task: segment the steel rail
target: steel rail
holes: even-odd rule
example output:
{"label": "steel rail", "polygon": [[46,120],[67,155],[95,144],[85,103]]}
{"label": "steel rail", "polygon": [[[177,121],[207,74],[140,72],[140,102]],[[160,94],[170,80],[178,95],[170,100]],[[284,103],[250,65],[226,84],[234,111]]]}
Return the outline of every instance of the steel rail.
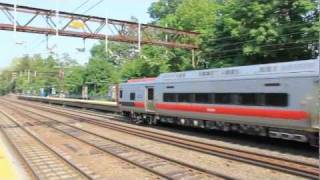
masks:
{"label": "steel rail", "polygon": [[14,144],[8,135],[3,129],[1,126],[0,129],[1,133],[2,133],[12,149],[13,149],[14,153],[15,154],[16,154],[18,158],[16,159],[21,160],[24,166],[24,168],[26,168],[29,174],[34,178],[31,179],[39,180],[40,180],[40,179],[30,165],[27,160],[18,149]]}
{"label": "steel rail", "polygon": [[[27,129],[19,124],[17,120],[12,117],[2,110],[0,110],[0,113],[4,115],[7,119],[11,121],[15,124],[22,130],[25,132],[37,142],[42,146],[46,148],[47,150],[55,155],[60,160],[65,164],[69,166],[75,170],[80,176],[82,176],[87,179],[91,180],[94,178],[92,178],[81,170],[68,160],[51,148],[42,140],[38,137],[36,136]],[[38,176],[26,159],[25,158],[25,162],[27,162],[29,167],[31,168],[33,173],[37,176],[37,179],[42,179],[38,177]],[[20,155],[23,157],[23,156],[21,153]],[[13,144],[12,145],[16,148]],[[8,137],[10,140],[9,136]]]}
{"label": "steel rail", "polygon": [[[177,160],[157,154],[138,148],[124,143],[122,143],[106,137],[90,131],[65,123],[48,116],[44,115],[40,113],[36,112],[23,108],[19,108],[19,110],[16,109],[17,106],[10,102],[11,103],[4,104],[2,105],[7,107],[11,106],[10,109],[12,109],[12,108],[21,113],[22,109],[26,112],[31,113],[36,115],[50,120],[64,125],[89,134],[115,143],[141,152],[171,162],[187,168],[195,170],[209,175],[214,176],[228,180],[232,180],[237,178],[232,177],[216,172],[193,165]],[[133,162],[120,156],[114,155],[116,154],[111,154],[112,155],[123,160],[127,162],[135,165],[167,179],[171,179],[174,180],[174,178],[158,172],[154,170],[147,167],[142,166],[139,164]],[[90,145],[93,146],[102,151],[110,154],[111,153],[108,152],[104,149],[95,145],[95,144],[84,140],[74,135],[69,134],[62,130],[53,126],[48,126],[58,131],[77,139],[82,142]],[[31,116],[26,113],[22,113],[26,116],[32,118]],[[42,122],[38,120],[37,120],[35,121]]]}
{"label": "steel rail", "polygon": [[[69,112],[63,112],[55,109],[36,106],[28,104],[29,108],[31,106],[38,108],[68,117],[72,119],[94,124],[107,128],[113,128],[117,130],[141,137],[173,145],[208,154],[215,155],[230,159],[264,167],[281,171],[305,177],[317,179],[319,175],[319,170],[317,165],[303,162],[294,161],[289,159],[272,156],[267,155],[259,153],[245,151],[222,146],[205,143],[183,138],[178,137],[161,133],[145,130],[141,130],[137,128],[129,127],[124,127],[115,123],[108,122],[104,122],[101,120],[85,117],[78,114],[76,115]],[[118,118],[114,118],[115,120],[119,120]],[[107,117],[111,120],[113,118]]]}

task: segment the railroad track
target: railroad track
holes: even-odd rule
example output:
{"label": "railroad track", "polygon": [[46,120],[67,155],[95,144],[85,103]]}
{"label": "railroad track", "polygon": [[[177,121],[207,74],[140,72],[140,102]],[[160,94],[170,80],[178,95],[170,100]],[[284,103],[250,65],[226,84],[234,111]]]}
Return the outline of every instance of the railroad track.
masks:
{"label": "railroad track", "polygon": [[1,110],[0,109],[0,113],[2,116],[0,123],[0,128],[2,132],[14,150],[23,161],[26,168],[31,176],[30,179],[49,180],[71,180],[69,179],[79,180],[92,179],[90,177],[54,151],[50,148],[43,142],[37,137],[24,128],[20,126],[16,120]]}
{"label": "railroad track", "polygon": [[[27,103],[29,107],[40,109],[57,114],[76,120],[85,122],[97,125],[103,127],[111,129],[152,140],[184,148],[195,151],[218,156],[255,165],[268,168],[277,170],[288,173],[293,174],[300,176],[314,179],[318,179],[319,175],[319,170],[318,165],[309,163],[297,161],[292,160],[284,158],[276,157],[258,153],[245,151],[216,145],[192,140],[156,132],[122,125],[110,121],[106,122],[98,119],[82,115],[80,113],[92,116],[95,114],[87,113],[83,113],[80,111],[72,110],[68,111],[60,109],[60,110],[49,107],[43,107],[38,105]],[[108,119],[118,119],[111,116],[107,116]],[[21,104],[26,105],[25,103],[18,102]],[[101,115],[100,115],[97,117],[106,117]]]}
{"label": "railroad track", "polygon": [[[196,166],[182,162],[176,160],[171,158],[166,157],[146,151],[142,149],[125,144],[108,138],[86,130],[81,129],[69,123],[65,123],[58,121],[54,119],[38,113],[29,110],[18,108],[11,104],[6,104],[5,107],[10,108],[14,108],[16,112],[22,113],[24,117],[32,118],[34,121],[38,121],[39,124],[44,123],[49,123],[48,126],[56,130],[74,138],[82,142],[92,146],[100,150],[132,164],[146,170],[165,179],[224,179],[237,179],[232,177],[225,175]],[[51,121],[57,123],[50,123],[48,119]],[[35,116],[39,116],[36,119]]]}

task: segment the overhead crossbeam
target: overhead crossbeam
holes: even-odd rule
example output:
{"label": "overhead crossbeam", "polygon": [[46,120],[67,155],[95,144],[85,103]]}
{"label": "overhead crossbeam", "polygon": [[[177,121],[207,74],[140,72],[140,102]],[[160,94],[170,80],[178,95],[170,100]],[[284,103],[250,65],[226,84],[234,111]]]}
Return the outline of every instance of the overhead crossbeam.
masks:
{"label": "overhead crossbeam", "polygon": [[[134,22],[112,19],[102,17],[85,15],[59,11],[59,18],[57,18],[56,17],[56,11],[54,10],[43,9],[25,6],[17,6],[16,9],[18,18],[15,20],[13,15],[14,11],[14,5],[12,4],[0,3],[0,30],[13,31],[16,24],[16,31],[21,32],[51,35],[56,35],[58,28],[58,35],[61,36],[76,37],[86,39],[106,40],[106,34],[109,41],[123,42],[135,44],[141,43],[141,45],[148,44],[168,47],[173,48],[194,49],[198,49],[198,45],[196,45],[195,40],[199,33],[174,29],[172,28],[166,28],[154,25],[145,24],[141,24]],[[77,21],[83,24],[83,27],[76,29],[69,26],[73,21]],[[59,23],[55,21],[59,19]]]}

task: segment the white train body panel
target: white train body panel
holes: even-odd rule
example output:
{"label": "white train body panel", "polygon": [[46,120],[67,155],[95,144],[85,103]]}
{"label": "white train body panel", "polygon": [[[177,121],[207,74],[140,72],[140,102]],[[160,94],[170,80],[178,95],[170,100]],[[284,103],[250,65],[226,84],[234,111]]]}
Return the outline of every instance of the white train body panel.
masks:
{"label": "white train body panel", "polygon": [[[301,61],[237,67],[192,71],[173,73],[165,73],[154,79],[149,81],[124,83],[119,86],[123,94],[120,100],[120,110],[124,112],[137,112],[145,114],[150,114],[155,116],[180,118],[218,122],[245,124],[275,128],[280,128],[292,130],[300,130],[312,132],[316,132],[319,127],[318,121],[319,115],[319,60],[307,60]],[[136,93],[136,99],[130,99],[130,93]],[[152,99],[148,98],[150,92],[153,92]]]}

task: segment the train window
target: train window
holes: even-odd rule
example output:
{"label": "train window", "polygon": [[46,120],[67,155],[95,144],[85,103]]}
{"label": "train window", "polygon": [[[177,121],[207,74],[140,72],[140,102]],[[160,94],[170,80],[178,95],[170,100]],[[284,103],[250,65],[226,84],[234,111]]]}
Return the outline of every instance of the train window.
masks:
{"label": "train window", "polygon": [[280,83],[268,83],[264,84],[266,87],[279,86],[280,86]]}
{"label": "train window", "polygon": [[123,96],[123,92],[124,91],[120,90],[119,95],[120,98],[124,97]]}
{"label": "train window", "polygon": [[154,89],[152,88],[148,88],[148,100],[154,100]]}
{"label": "train window", "polygon": [[239,94],[239,104],[244,105],[258,105],[257,94],[251,93],[247,93],[245,94]]}
{"label": "train window", "polygon": [[242,93],[238,94],[234,93],[197,93],[193,94],[189,93],[163,93],[163,102],[180,102],[195,103],[212,104],[216,103],[217,104],[232,104],[237,105],[258,106],[277,106],[281,107],[288,106],[288,94],[282,93]]}
{"label": "train window", "polygon": [[195,94],[195,103],[210,103],[210,94],[206,93],[199,93]]}
{"label": "train window", "polygon": [[130,93],[130,100],[135,100],[135,93]]}
{"label": "train window", "polygon": [[288,94],[284,93],[267,93],[269,94],[265,94],[265,105],[268,106],[278,106],[283,107],[288,106]]}
{"label": "train window", "polygon": [[232,104],[232,96],[233,98],[232,94],[224,93],[218,93],[216,94],[215,95],[215,103],[220,104]]}
{"label": "train window", "polygon": [[259,106],[265,106],[265,94],[256,94],[256,102],[257,100],[256,105]]}
{"label": "train window", "polygon": [[163,101],[166,102],[177,102],[176,95],[177,94],[171,93],[164,93],[163,96]]}
{"label": "train window", "polygon": [[178,94],[178,102],[192,102],[192,95],[188,93],[180,93],[182,94]]}

